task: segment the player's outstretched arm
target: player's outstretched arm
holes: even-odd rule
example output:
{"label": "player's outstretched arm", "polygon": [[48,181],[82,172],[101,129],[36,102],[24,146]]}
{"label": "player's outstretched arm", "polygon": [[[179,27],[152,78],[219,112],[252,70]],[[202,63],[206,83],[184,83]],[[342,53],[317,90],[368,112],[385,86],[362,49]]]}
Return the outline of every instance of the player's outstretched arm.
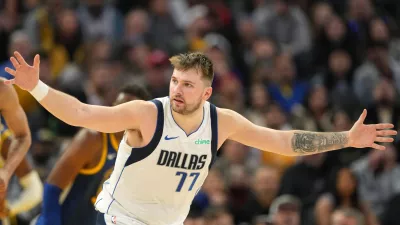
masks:
{"label": "player's outstretched arm", "polygon": [[128,129],[138,129],[140,121],[144,114],[155,108],[154,104],[143,101],[134,101],[122,104],[112,107],[97,106],[85,104],[71,96],[51,88],[39,80],[39,68],[40,60],[39,55],[35,55],[33,66],[28,65],[19,53],[15,52],[15,56],[10,59],[15,69],[8,68],[4,69],[15,78],[4,82],[7,84],[16,84],[22,89],[29,91],[40,103],[47,110],[62,121],[73,126],[83,127],[106,133],[110,133],[119,132]]}
{"label": "player's outstretched arm", "polygon": [[96,153],[101,150],[102,142],[101,133],[84,129],[82,129],[77,133],[52,170],[45,184],[43,199],[42,211],[37,223],[37,225],[61,225],[62,212],[60,202],[60,196],[63,190],[65,189],[74,181],[80,170],[84,168],[93,158]]}
{"label": "player's outstretched arm", "polygon": [[384,146],[374,142],[393,142],[393,138],[389,137],[397,134],[396,130],[387,130],[394,127],[392,124],[372,124],[366,125],[363,123],[367,114],[365,109],[351,130],[343,132],[313,132],[297,130],[285,131],[275,130],[255,125],[239,114],[233,111],[225,109],[218,109],[219,124],[218,128],[226,130],[224,137],[258,149],[276,153],[281,155],[294,156],[312,154],[328,151],[340,149],[347,147],[364,148],[368,147],[380,150],[385,150]]}
{"label": "player's outstretched arm", "polygon": [[31,135],[28,124],[25,112],[22,108],[19,103],[18,97],[13,87],[8,86],[3,84],[3,82],[0,82],[0,100],[1,98],[0,110],[9,128],[12,132],[13,136],[8,150],[7,159],[5,162],[4,166],[0,171],[0,196],[4,196],[10,178],[22,160],[25,156],[31,144]]}

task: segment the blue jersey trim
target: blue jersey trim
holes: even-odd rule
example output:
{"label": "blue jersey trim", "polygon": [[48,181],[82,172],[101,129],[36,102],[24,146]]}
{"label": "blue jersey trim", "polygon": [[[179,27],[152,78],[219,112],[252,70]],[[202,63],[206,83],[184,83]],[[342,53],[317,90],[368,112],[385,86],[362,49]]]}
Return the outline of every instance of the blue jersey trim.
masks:
{"label": "blue jersey trim", "polygon": [[125,167],[137,162],[138,162],[148,157],[155,150],[161,139],[163,131],[164,123],[164,114],[163,107],[162,103],[158,100],[155,99],[151,101],[156,105],[158,111],[157,118],[157,122],[155,132],[149,144],[143,147],[137,148],[132,148],[132,150],[131,154],[125,164]]}
{"label": "blue jersey trim", "polygon": [[218,120],[217,111],[215,105],[214,105],[210,103],[210,110],[211,126],[212,134],[211,143],[211,147],[212,159],[209,167],[210,170],[215,161],[217,157],[218,143]]}

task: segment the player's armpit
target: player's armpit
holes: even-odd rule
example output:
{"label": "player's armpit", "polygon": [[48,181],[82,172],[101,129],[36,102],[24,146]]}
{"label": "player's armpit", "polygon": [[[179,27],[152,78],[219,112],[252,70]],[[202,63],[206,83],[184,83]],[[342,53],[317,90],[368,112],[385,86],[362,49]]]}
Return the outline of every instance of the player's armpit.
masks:
{"label": "player's armpit", "polygon": [[77,133],[52,170],[47,180],[48,183],[56,186],[64,190],[76,177],[81,169],[88,163],[93,159],[96,153],[101,153],[102,145],[102,137],[101,133],[85,129],[82,129]]}

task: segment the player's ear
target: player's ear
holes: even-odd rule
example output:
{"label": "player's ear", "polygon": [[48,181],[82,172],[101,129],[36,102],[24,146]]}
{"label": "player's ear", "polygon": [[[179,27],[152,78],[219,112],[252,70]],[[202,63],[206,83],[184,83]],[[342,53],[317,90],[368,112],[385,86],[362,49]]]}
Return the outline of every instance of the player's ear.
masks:
{"label": "player's ear", "polygon": [[203,95],[203,99],[206,101],[211,97],[212,93],[212,87],[206,87]]}

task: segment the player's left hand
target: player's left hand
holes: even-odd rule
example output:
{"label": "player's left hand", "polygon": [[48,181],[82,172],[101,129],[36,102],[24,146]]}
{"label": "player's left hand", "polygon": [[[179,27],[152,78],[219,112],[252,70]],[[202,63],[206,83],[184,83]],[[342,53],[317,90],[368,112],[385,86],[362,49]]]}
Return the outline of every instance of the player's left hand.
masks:
{"label": "player's left hand", "polygon": [[364,109],[361,115],[349,132],[349,143],[350,147],[360,148],[364,148],[368,147],[373,148],[379,150],[385,150],[385,146],[376,143],[374,142],[385,143],[389,143],[395,141],[391,136],[395,136],[397,133],[397,131],[393,130],[394,125],[389,123],[371,124],[363,124],[367,114],[367,110]]}

